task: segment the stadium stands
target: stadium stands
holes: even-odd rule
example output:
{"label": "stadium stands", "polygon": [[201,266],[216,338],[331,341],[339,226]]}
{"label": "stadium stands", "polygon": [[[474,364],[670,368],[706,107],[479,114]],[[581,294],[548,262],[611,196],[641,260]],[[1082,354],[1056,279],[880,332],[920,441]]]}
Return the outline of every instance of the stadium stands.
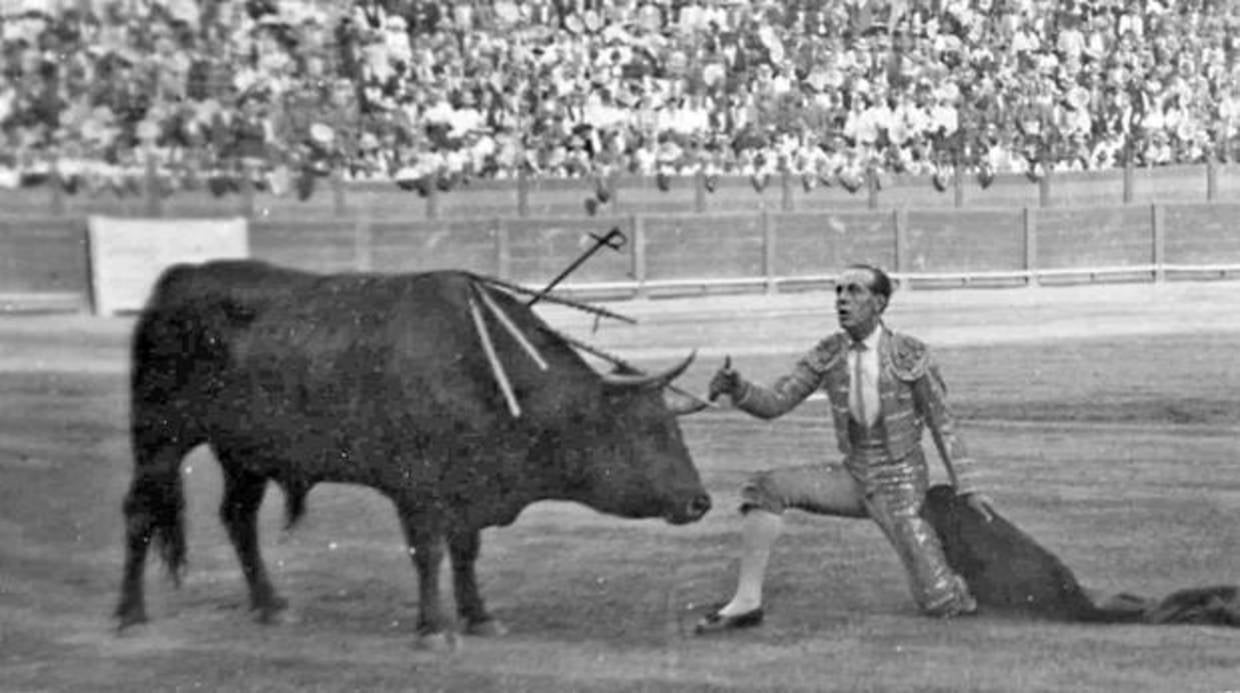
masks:
{"label": "stadium stands", "polygon": [[0,0],[3,13],[0,86],[0,188],[40,184],[56,171],[69,189],[136,186],[149,162],[172,189],[206,181],[228,191],[223,171],[246,175],[275,193],[308,189],[312,177],[334,169],[353,179],[392,180],[410,188],[432,185],[446,191],[473,177],[598,177],[616,170],[658,176],[697,172],[761,176],[783,170],[858,187],[867,168],[927,175],[941,185],[954,165],[978,175],[1115,168],[1130,159],[1142,167],[1229,159],[1235,152],[1240,114],[1236,3],[1201,0],[1161,3],[1157,0],[787,0],[473,0],[357,0],[354,5],[283,0]]}

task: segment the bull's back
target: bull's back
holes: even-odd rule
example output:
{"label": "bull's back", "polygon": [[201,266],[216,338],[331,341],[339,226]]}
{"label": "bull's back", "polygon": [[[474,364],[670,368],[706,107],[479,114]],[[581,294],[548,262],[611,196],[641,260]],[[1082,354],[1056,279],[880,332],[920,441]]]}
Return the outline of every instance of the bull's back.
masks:
{"label": "bull's back", "polygon": [[485,427],[488,414],[476,405],[483,400],[474,362],[478,338],[468,317],[469,275],[450,272],[403,275],[326,274],[271,302],[228,342],[228,360],[212,402],[211,425],[220,440],[274,466],[294,465],[310,476],[348,478],[353,474],[362,477],[396,456],[423,457],[419,453],[467,427]]}
{"label": "bull's back", "polygon": [[337,380],[354,379],[375,371],[397,378],[414,371],[393,360],[416,364],[419,370],[448,370],[477,339],[468,317],[469,274],[438,272],[406,275],[339,274],[319,276],[280,296],[266,296],[262,308],[236,332],[231,347],[237,370],[244,373],[273,369],[296,372],[306,377],[301,384],[317,386]]}
{"label": "bull's back", "polygon": [[[507,376],[522,399],[534,405],[549,397],[561,404],[593,375],[578,355],[547,331],[534,313],[505,295],[494,295],[482,301],[478,278],[466,272],[438,271],[403,275],[342,274],[319,277],[303,290],[273,303],[239,335],[232,348],[231,373],[241,394],[263,398],[285,415],[315,414],[337,422],[379,401],[391,410],[383,418],[401,418],[448,425],[507,414],[474,316],[481,320]],[[486,305],[506,306],[504,315],[551,366],[541,371]]]}
{"label": "bull's back", "polygon": [[165,417],[173,409],[182,417],[190,416],[219,383],[220,376],[228,361],[230,342],[272,304],[285,298],[313,280],[313,275],[253,261],[231,260],[194,265],[180,264],[170,267],[160,275],[135,325],[131,346],[131,397],[136,423],[146,416]]}

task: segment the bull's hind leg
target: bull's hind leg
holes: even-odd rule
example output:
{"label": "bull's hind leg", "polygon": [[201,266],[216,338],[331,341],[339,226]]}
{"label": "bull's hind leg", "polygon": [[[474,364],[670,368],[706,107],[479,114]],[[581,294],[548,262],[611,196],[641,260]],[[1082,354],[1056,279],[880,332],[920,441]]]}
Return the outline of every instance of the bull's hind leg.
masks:
{"label": "bull's hind leg", "polygon": [[444,556],[444,536],[439,521],[429,513],[418,512],[408,505],[397,501],[398,511],[410,554],[418,575],[419,595],[419,615],[417,629],[420,647],[433,650],[446,650],[455,647],[455,636],[452,631],[452,619],[444,612],[439,585],[439,572]]}
{"label": "bull's hind leg", "polygon": [[220,510],[220,516],[236,552],[249,589],[251,609],[258,612],[258,621],[266,623],[271,622],[278,613],[286,608],[288,602],[277,595],[267,573],[258,542],[257,513],[265,492],[267,482],[264,477],[226,466],[224,478],[224,492]]}
{"label": "bull's hind leg", "polygon": [[184,566],[186,553],[183,521],[184,497],[179,467],[184,456],[199,441],[188,439],[157,440],[160,436],[141,426],[135,429],[133,440],[135,459],[134,475],[123,504],[126,527],[126,555],[119,603],[115,612],[119,630],[148,621],[145,608],[143,579],[147,553],[152,541],[156,543],[175,583],[179,584],[180,574]]}
{"label": "bull's hind leg", "polygon": [[479,531],[461,531],[449,536],[449,545],[458,615],[464,623],[466,632],[472,635],[491,636],[504,635],[505,628],[487,612],[477,584],[475,565],[480,552],[481,537]]}

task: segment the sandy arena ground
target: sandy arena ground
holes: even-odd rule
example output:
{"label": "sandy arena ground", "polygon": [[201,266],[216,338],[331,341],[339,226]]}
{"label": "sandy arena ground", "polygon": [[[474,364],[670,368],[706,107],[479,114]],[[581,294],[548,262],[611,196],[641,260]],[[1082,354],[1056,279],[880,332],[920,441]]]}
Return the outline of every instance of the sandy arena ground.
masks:
{"label": "sandy arena ground", "polygon": [[[262,627],[248,618],[240,572],[216,516],[220,476],[208,452],[196,451],[185,462],[191,566],[185,585],[174,591],[153,562],[147,570],[149,625],[117,636],[111,621],[122,557],[120,502],[130,476],[124,379],[130,318],[52,315],[0,317],[0,577],[0,691],[255,690],[319,691],[1044,690],[1240,691],[1240,631],[1200,627],[1105,627],[1023,623],[988,617],[938,623],[915,614],[895,557],[872,524],[792,515],[771,566],[767,624],[756,630],[703,640],[687,633],[705,605],[727,595],[736,569],[735,488],[754,470],[834,456],[822,403],[811,402],[783,419],[762,423],[724,408],[683,420],[685,434],[716,508],[689,528],[621,520],[562,503],[534,505],[511,527],[486,531],[479,572],[491,608],[513,631],[500,639],[468,638],[454,655],[414,650],[415,582],[390,505],[366,489],[325,486],[311,494],[306,522],[290,535],[281,535],[281,500],[273,489],[263,509],[263,547],[277,587],[294,605],[288,623]],[[899,292],[887,317],[891,325],[926,339],[937,351],[968,441],[986,468],[985,481],[1000,510],[1056,552],[1092,588],[1155,595],[1194,585],[1240,582],[1240,400],[1240,283],[1216,281],[1026,289]],[[830,294],[818,293],[618,302],[607,305],[640,321],[632,327],[552,307],[539,309],[553,325],[649,367],[659,367],[696,347],[700,356],[683,383],[699,392],[725,353],[747,377],[771,379],[834,325]]]}

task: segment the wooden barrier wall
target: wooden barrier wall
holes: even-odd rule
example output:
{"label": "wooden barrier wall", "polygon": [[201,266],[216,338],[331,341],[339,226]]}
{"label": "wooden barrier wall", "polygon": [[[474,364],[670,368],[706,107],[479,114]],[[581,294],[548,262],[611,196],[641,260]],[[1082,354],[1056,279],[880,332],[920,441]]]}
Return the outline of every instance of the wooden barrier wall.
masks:
{"label": "wooden barrier wall", "polygon": [[622,252],[603,250],[576,271],[565,287],[582,291],[658,294],[743,286],[764,288],[824,281],[845,262],[875,262],[910,280],[969,282],[982,278],[1036,281],[1043,277],[1078,274],[1096,280],[1108,274],[1159,276],[1167,268],[1219,274],[1240,271],[1240,204],[1122,205],[1100,208],[850,211],[834,213],[782,212],[638,215],[593,218],[587,221],[544,218],[396,222],[363,218],[305,223],[277,221],[254,222],[250,231],[254,256],[307,269],[398,271],[463,268],[537,285],[550,279],[594,243],[590,233],[599,235],[616,226],[629,238]]}
{"label": "wooden barrier wall", "polygon": [[80,219],[0,217],[0,311],[36,308],[49,305],[57,309],[86,310],[91,306],[86,220]]}
{"label": "wooden barrier wall", "polygon": [[[280,264],[320,271],[358,270],[390,272],[453,268],[467,269],[542,286],[591,245],[593,237],[617,226],[628,238],[621,252],[602,250],[573,274],[565,289],[595,294],[652,295],[718,290],[777,290],[782,286],[823,283],[846,262],[868,262],[884,266],[909,284],[975,283],[981,280],[1032,283],[1076,274],[1088,280],[1137,276],[1160,280],[1167,271],[1205,273],[1216,276],[1240,272],[1240,203],[1124,205],[1077,208],[918,209],[878,211],[643,214],[575,219],[548,217],[398,221],[361,216],[300,221],[271,219],[250,221],[251,255]],[[61,295],[77,307],[89,306],[89,268],[84,219],[9,218],[0,220],[0,299],[17,295]]]}

